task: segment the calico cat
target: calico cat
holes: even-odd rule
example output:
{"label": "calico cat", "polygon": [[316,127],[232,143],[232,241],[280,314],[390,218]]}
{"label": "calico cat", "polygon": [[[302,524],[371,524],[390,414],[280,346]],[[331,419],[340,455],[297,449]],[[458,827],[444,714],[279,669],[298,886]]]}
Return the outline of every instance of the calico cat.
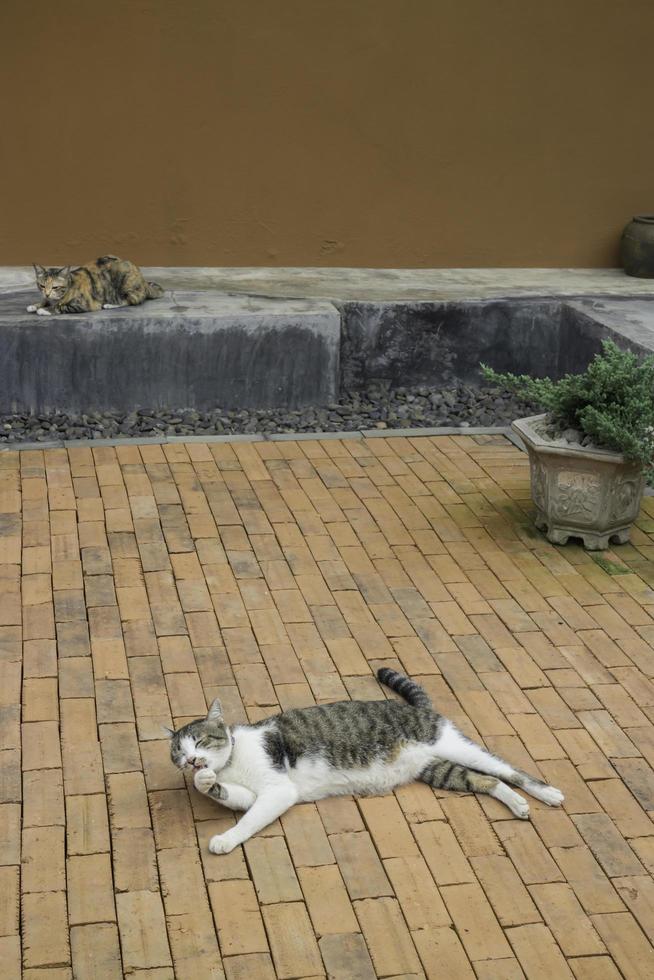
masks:
{"label": "calico cat", "polygon": [[156,283],[146,281],[141,271],[134,263],[112,256],[104,256],[91,263],[77,267],[45,267],[34,265],[37,285],[43,296],[42,303],[29,305],[26,310],[42,315],[89,312],[131,305],[138,305],[149,299],[155,299],[163,296],[163,288]]}
{"label": "calico cat", "polygon": [[426,692],[416,683],[396,671],[384,667],[377,672],[379,681],[402,696],[405,700],[347,701],[290,710],[250,725],[226,725],[219,700],[213,702],[206,718],[194,721],[171,733],[171,760],[179,768],[193,767],[195,789],[231,809],[247,811],[233,828],[210,839],[209,848],[215,854],[230,852],[284,813],[291,805],[343,794],[382,794],[417,779],[439,789],[486,793],[506,804],[515,815],[525,820],[530,812],[527,801],[506,784],[518,787],[552,806],[561,805],[563,793],[496,757],[460,733],[450,721],[435,711]]}

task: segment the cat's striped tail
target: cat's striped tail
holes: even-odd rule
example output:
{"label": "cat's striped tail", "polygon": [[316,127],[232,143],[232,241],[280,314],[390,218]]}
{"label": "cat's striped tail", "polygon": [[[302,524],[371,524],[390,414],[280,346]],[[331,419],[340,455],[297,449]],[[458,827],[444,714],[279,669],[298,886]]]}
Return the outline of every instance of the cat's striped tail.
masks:
{"label": "cat's striped tail", "polygon": [[148,291],[147,296],[148,299],[154,299],[159,298],[164,295],[164,290],[157,282],[147,281],[146,283]]}
{"label": "cat's striped tail", "polygon": [[403,697],[410,705],[420,708],[432,708],[431,700],[422,687],[404,675],[389,668],[380,668],[377,672],[377,677],[380,682]]}

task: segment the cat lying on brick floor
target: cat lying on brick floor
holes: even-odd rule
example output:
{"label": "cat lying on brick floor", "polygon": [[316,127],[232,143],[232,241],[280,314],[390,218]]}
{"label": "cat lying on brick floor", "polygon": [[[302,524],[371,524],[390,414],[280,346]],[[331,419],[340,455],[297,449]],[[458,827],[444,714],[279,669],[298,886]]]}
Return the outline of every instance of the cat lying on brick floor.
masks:
{"label": "cat lying on brick floor", "polygon": [[208,847],[215,854],[228,853],[300,802],[308,802],[340,794],[382,794],[417,779],[439,789],[486,793],[506,804],[515,815],[525,820],[529,814],[528,802],[508,785],[516,786],[549,805],[561,805],[563,793],[496,757],[466,738],[450,721],[435,711],[426,692],[410,678],[384,667],[377,672],[378,679],[405,700],[347,701],[290,710],[251,725],[226,725],[219,700],[213,702],[206,718],[193,721],[171,734],[171,760],[179,768],[193,767],[195,789],[231,809],[246,811],[237,824],[227,832],[212,837]]}

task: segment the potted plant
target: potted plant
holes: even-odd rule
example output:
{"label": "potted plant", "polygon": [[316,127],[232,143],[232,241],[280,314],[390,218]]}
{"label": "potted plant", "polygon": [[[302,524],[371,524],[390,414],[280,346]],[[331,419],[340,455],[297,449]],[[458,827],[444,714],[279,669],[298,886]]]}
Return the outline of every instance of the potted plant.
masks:
{"label": "potted plant", "polygon": [[582,374],[567,375],[558,381],[499,373],[484,365],[480,367],[486,380],[501,386],[544,408],[546,413],[514,421],[512,427],[526,445],[530,460],[532,497],[536,508],[536,524],[553,543],[565,544],[570,536],[582,538],[586,548],[593,550],[606,548],[612,538],[623,544],[629,540],[630,526],[637,517],[646,480],[654,475],[654,355],[641,359],[632,351],[619,349],[612,341],[604,340],[601,349]]}

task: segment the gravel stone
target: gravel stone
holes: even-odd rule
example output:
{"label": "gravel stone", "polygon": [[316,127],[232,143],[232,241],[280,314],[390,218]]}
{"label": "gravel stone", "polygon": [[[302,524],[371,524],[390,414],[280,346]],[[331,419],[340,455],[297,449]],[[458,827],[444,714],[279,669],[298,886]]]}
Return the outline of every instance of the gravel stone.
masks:
{"label": "gravel stone", "polygon": [[178,406],[162,409],[142,409],[128,413],[92,412],[69,416],[57,411],[48,415],[0,414],[0,444],[39,441],[136,437],[272,433],[353,431],[358,429],[457,426],[462,427],[508,425],[513,419],[536,414],[540,408],[491,387],[476,387],[460,384],[434,391],[424,386],[391,388],[376,382],[364,390],[344,394],[338,402],[320,406],[309,406],[300,410],[230,410],[220,407],[204,413]]}

